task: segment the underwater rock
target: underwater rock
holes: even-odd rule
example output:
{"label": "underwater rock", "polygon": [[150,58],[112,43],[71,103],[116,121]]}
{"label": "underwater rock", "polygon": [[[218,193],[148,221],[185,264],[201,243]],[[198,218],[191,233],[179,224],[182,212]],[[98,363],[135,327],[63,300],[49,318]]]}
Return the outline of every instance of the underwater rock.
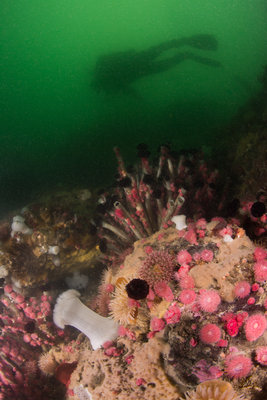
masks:
{"label": "underwater rock", "polygon": [[[82,204],[87,200],[79,200],[75,193],[65,198],[63,195],[55,198],[55,194],[45,201],[32,204],[22,210],[23,216],[16,216],[9,230],[9,234],[1,244],[0,263],[7,272],[6,276],[7,282],[15,282],[16,286],[22,290],[26,291],[48,283],[58,281],[68,273],[85,270],[94,267],[99,251],[96,246],[96,238],[89,221],[93,207],[87,208],[77,207]],[[2,223],[2,230],[7,226]]]}
{"label": "underwater rock", "polygon": [[[267,300],[265,264],[266,254],[265,250],[256,246],[237,225],[231,225],[221,218],[215,218],[209,223],[203,219],[188,223],[187,227],[181,231],[171,226],[165,228],[148,237],[136,241],[130,254],[126,256],[122,264],[117,265],[116,261],[103,280],[100,290],[110,287],[110,294],[105,298],[110,314],[122,325],[120,335],[144,344],[144,340],[149,340],[161,333],[167,346],[162,351],[165,372],[182,392],[192,389],[200,382],[223,377],[232,381],[237,392],[236,397],[243,393],[247,399],[253,399],[252,394],[257,392],[257,388],[264,384],[265,370],[254,356],[258,348],[267,348],[266,313]],[[134,300],[128,296],[126,288],[131,280],[144,278],[142,273],[144,266],[151,269],[150,276],[154,276],[153,282],[149,281],[149,293],[145,299]],[[170,274],[162,275],[163,271],[168,269],[168,257],[172,258]],[[247,386],[255,389],[243,390],[244,380]],[[232,241],[224,240],[229,236]],[[161,260],[157,254],[163,255]]]}

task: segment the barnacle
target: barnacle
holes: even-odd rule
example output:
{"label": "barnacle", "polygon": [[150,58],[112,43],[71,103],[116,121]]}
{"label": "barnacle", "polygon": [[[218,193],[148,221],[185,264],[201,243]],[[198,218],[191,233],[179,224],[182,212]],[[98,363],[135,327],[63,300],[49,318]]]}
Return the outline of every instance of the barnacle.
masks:
{"label": "barnacle", "polygon": [[198,385],[195,391],[192,391],[185,394],[186,400],[245,400],[245,398],[241,395],[236,394],[231,384],[228,382],[221,380],[210,380],[203,382]]}

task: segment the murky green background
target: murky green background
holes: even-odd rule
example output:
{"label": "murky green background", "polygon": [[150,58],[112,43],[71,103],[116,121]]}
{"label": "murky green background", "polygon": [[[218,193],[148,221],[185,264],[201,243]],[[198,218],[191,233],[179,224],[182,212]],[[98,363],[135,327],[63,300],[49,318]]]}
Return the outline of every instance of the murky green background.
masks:
{"label": "murky green background", "polygon": [[[118,144],[129,163],[135,158],[135,146],[140,142],[147,142],[153,150],[162,142],[171,141],[178,150],[184,147],[212,149],[221,127],[225,125],[243,103],[260,87],[257,78],[267,60],[267,6],[264,0],[65,0],[1,0],[0,7],[1,22],[0,27],[0,125],[1,129],[0,166],[1,193],[0,215],[7,209],[23,204],[41,193],[54,188],[80,186],[88,187],[106,185],[113,177],[115,164],[112,148],[114,144]],[[223,64],[223,68],[212,68],[189,60],[163,73],[152,75],[135,82],[133,86],[138,96],[119,94],[108,95],[94,92],[90,86],[96,60],[103,54],[131,49],[143,50],[166,40],[199,33],[215,34],[219,43],[219,49],[215,54],[194,49],[195,53],[212,57]]]}

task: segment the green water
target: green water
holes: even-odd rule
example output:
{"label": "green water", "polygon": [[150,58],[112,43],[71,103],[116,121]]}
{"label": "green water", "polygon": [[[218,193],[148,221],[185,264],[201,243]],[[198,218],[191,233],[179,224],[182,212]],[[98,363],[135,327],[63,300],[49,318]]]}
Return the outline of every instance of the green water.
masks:
{"label": "green water", "polygon": [[[212,148],[217,139],[217,131],[228,122],[242,104],[260,88],[257,78],[267,61],[267,8],[265,0],[73,0],[1,0],[0,9],[1,20],[0,29],[0,125],[1,129],[0,166],[1,191],[0,214],[8,208],[23,204],[38,194],[54,188],[70,186],[98,186],[109,182],[114,172],[115,164],[112,148],[114,144],[118,144],[129,162],[135,158],[135,146],[140,142],[147,142],[153,150],[162,142],[171,141],[178,150],[184,147],[205,147]],[[131,86],[135,94],[116,93],[108,94],[95,92],[90,85],[98,57],[104,54],[132,49],[141,51],[169,40],[201,33],[216,35],[219,46],[217,52],[189,49],[195,54],[215,59],[222,63],[222,68],[214,68],[189,60],[158,74],[152,74],[137,80]],[[174,54],[171,49],[165,57]]]}

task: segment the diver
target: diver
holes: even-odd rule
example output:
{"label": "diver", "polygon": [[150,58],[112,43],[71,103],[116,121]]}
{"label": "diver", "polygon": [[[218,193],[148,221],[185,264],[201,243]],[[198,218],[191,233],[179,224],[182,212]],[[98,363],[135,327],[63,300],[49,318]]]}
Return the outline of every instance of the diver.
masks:
{"label": "diver", "polygon": [[220,67],[221,63],[215,60],[187,51],[177,53],[168,58],[157,59],[170,49],[178,49],[183,46],[189,46],[198,49],[208,51],[213,51],[217,50],[218,44],[216,39],[213,35],[205,34],[192,35],[194,36],[170,40],[142,51],[128,50],[100,56],[97,61],[94,70],[94,75],[91,84],[92,88],[98,91],[103,91],[107,93],[123,92],[126,93],[134,93],[130,85],[137,80],[146,76],[166,71],[171,68],[186,60],[190,60],[213,67]]}

